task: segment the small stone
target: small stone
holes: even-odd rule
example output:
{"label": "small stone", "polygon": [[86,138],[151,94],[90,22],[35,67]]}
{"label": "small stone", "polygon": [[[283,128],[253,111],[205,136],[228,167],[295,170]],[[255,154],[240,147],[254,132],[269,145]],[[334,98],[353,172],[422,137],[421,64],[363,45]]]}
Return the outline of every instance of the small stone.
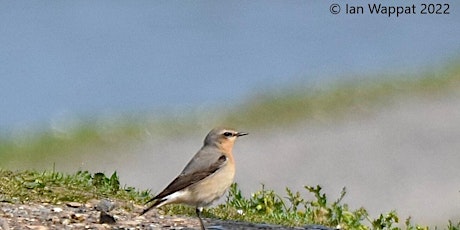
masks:
{"label": "small stone", "polygon": [[86,225],[85,223],[76,223],[71,226],[75,229],[85,229]]}
{"label": "small stone", "polygon": [[53,207],[51,210],[52,212],[59,213],[63,211],[63,209],[59,207]]}
{"label": "small stone", "polygon": [[86,219],[86,215],[84,214],[77,213],[75,214],[71,214],[71,219],[77,222],[82,222]]}
{"label": "small stone", "polygon": [[38,230],[48,230],[49,228],[45,226],[37,226],[33,225],[35,226],[27,226],[27,229]]}
{"label": "small stone", "polygon": [[57,216],[52,216],[50,219],[50,221],[54,224],[60,223],[60,218]]}
{"label": "small stone", "polygon": [[64,221],[63,219],[61,223],[64,225],[69,225],[71,223],[70,219],[64,219]]}
{"label": "small stone", "polygon": [[69,202],[65,204],[69,207],[75,208],[78,208],[82,206],[82,204],[78,202]]}
{"label": "small stone", "polygon": [[100,211],[100,216],[99,223],[102,224],[112,224],[116,223],[116,221],[114,217],[103,211]]}
{"label": "small stone", "polygon": [[96,210],[101,211],[108,212],[114,209],[115,207],[115,203],[110,201],[111,200],[103,199],[96,205]]}

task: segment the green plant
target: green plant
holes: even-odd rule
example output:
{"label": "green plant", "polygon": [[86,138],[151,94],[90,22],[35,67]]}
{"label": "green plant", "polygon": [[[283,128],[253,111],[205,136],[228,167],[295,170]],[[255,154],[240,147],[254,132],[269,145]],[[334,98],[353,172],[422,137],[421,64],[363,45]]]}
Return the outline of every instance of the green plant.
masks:
{"label": "green plant", "polygon": [[[282,197],[263,185],[261,189],[248,197],[244,196],[236,183],[230,187],[225,203],[209,209],[205,209],[203,216],[229,220],[237,220],[250,222],[278,224],[289,226],[300,226],[310,224],[319,224],[341,229],[376,230],[392,230],[401,229],[399,222],[400,218],[395,211],[380,215],[375,219],[369,216],[368,212],[363,207],[352,211],[347,204],[341,203],[346,195],[346,188],[342,189],[338,198],[331,202],[320,186],[305,186],[305,191],[315,197],[310,200],[303,197],[303,193],[286,188],[286,197]],[[85,202],[91,199],[107,198],[125,203],[122,207],[129,210],[132,206],[127,204],[143,204],[151,197],[149,191],[139,191],[132,187],[120,186],[120,182],[116,172],[108,176],[102,173],[93,174],[87,171],[79,171],[74,174],[66,174],[53,171],[38,172],[34,171],[12,171],[0,169],[0,201],[15,203],[42,202],[57,204],[70,201]],[[181,205],[168,205],[161,208],[165,214],[186,215],[195,216],[194,208]],[[428,230],[428,227],[411,223],[410,217],[404,222],[406,230]],[[448,221],[447,230],[460,230],[460,222],[456,223]]]}
{"label": "green plant", "polygon": [[7,170],[0,170],[0,194],[2,194],[4,201],[13,202],[37,202],[58,203],[70,201],[86,202],[90,199],[107,197],[124,200],[132,200],[136,202],[147,200],[149,193],[148,191],[138,191],[131,187],[121,187],[118,176],[115,171],[110,177],[106,177],[103,173],[98,173],[92,174],[87,171],[79,171],[74,174],[65,174],[53,171],[35,172],[37,171],[26,171],[14,172]]}

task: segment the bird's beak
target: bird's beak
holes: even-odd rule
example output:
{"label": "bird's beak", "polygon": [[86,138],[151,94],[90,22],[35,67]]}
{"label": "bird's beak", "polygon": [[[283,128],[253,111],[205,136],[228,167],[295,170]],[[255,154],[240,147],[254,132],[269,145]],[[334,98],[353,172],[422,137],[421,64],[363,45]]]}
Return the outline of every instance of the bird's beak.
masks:
{"label": "bird's beak", "polygon": [[250,133],[243,132],[239,132],[235,135],[238,137],[247,135]]}

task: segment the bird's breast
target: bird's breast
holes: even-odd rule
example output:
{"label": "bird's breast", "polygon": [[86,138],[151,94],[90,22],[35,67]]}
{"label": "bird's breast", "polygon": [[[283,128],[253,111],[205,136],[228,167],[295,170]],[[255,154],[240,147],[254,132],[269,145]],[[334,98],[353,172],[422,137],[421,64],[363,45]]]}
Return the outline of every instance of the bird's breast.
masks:
{"label": "bird's breast", "polygon": [[221,197],[230,186],[233,182],[235,174],[235,168],[233,164],[228,164],[223,167],[217,171],[201,181],[189,187],[188,191],[192,198],[189,205],[201,207],[210,205],[213,202]]}

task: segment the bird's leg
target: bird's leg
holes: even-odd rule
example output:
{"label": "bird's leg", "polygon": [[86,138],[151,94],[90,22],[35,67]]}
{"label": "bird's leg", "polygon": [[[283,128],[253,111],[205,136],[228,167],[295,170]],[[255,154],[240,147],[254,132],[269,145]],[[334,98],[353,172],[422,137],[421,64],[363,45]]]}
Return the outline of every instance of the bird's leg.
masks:
{"label": "bird's leg", "polygon": [[198,218],[200,222],[201,228],[201,230],[205,230],[204,224],[201,217],[201,213],[203,208],[201,207],[197,207],[196,209],[196,213]]}

